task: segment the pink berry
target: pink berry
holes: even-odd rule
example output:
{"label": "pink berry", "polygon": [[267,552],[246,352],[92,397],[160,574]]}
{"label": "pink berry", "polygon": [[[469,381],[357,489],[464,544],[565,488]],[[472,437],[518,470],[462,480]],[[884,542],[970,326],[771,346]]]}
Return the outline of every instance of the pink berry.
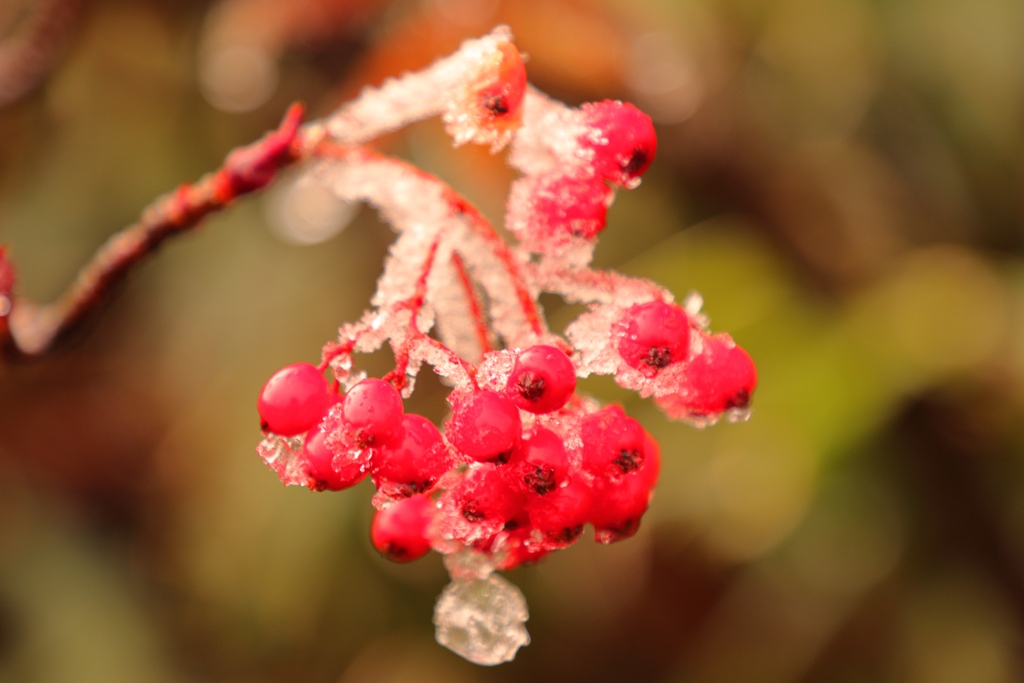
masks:
{"label": "pink berry", "polygon": [[569,237],[593,239],[605,228],[608,208],[612,200],[612,191],[600,177],[576,177],[569,174],[539,178],[532,187],[531,220],[528,225],[533,235],[533,242],[560,242]]}
{"label": "pink berry", "polygon": [[612,183],[629,187],[645,172],[653,160],[657,149],[657,138],[651,118],[631,104],[618,101],[603,101],[597,103],[585,104],[582,109],[584,119],[594,130],[594,134],[585,135],[581,140],[581,145],[595,150],[594,167],[597,175]]}
{"label": "pink berry", "polygon": [[295,436],[316,426],[324,416],[330,404],[330,392],[327,381],[322,372],[310,363],[296,363],[283,368],[270,377],[260,392],[257,405],[262,430],[282,436]]}
{"label": "pink berry", "polygon": [[395,501],[375,514],[371,527],[371,540],[375,548],[387,558],[397,562],[410,562],[420,558],[427,554],[431,547],[428,533],[430,524],[437,510],[430,498],[422,494]]}
{"label": "pink berry", "polygon": [[506,462],[519,441],[522,427],[519,410],[510,398],[493,391],[482,390],[460,399],[455,404],[452,417],[447,428],[448,439],[457,450],[469,459],[480,462]]}
{"label": "pink berry", "polygon": [[597,479],[594,483],[594,502],[591,508],[589,520],[595,527],[597,540],[602,543],[611,543],[633,536],[639,528],[641,520],[648,507],[651,496],[651,489],[644,477],[635,472],[615,479]]}
{"label": "pink berry", "polygon": [[659,301],[653,301],[629,307],[615,325],[613,333],[616,337],[616,349],[627,364],[649,376],[653,376],[664,367],[686,359],[690,344],[690,321],[684,309],[680,306]]}
{"label": "pink berry", "polygon": [[415,414],[405,414],[402,420],[402,427],[398,435],[375,451],[371,458],[373,478],[378,490],[391,497],[403,497],[426,491],[452,466],[452,459],[436,426],[423,416]]}
{"label": "pink berry", "polygon": [[335,458],[335,454],[326,444],[326,434],[315,427],[306,434],[301,454],[309,479],[309,489],[320,491],[327,490],[336,491],[349,488],[357,484],[367,476],[367,470],[365,463],[345,458]]}
{"label": "pink berry", "polygon": [[583,445],[581,467],[597,477],[617,477],[635,472],[645,465],[647,434],[636,420],[625,415],[621,407],[613,405],[585,417],[580,423],[580,435]]}
{"label": "pink berry", "polygon": [[704,337],[702,353],[693,359],[686,368],[686,382],[690,389],[683,401],[689,413],[696,416],[717,415],[731,408],[746,408],[757,385],[757,373],[754,363],[747,352],[735,344],[727,334]]}
{"label": "pink berry", "polygon": [[475,84],[480,109],[478,115],[482,121],[518,120],[520,108],[526,88],[526,72],[522,57],[517,49],[511,44],[503,44],[500,49],[502,54],[500,64],[493,76],[492,80]]}
{"label": "pink berry", "polygon": [[401,427],[404,408],[400,394],[391,384],[376,378],[368,378],[358,383],[345,395],[342,405],[342,415],[346,430],[352,435],[357,445],[363,447],[382,445],[397,435]]}
{"label": "pink berry", "polygon": [[486,549],[496,534],[504,530],[507,524],[513,521],[523,508],[525,497],[511,486],[502,470],[503,466],[488,463],[471,466],[460,480],[445,492],[442,498],[441,512],[443,516],[437,528],[444,537],[458,540],[465,544],[472,544],[480,549]]}
{"label": "pink berry", "polygon": [[575,476],[566,485],[553,491],[548,495],[530,499],[525,507],[531,527],[541,533],[544,539],[544,547],[551,549],[561,548],[570,545],[579,537],[588,518],[592,504],[592,490],[581,477]]}
{"label": "pink berry", "polygon": [[507,392],[517,407],[532,413],[539,414],[553,412],[563,407],[575,391],[576,383],[575,369],[572,362],[565,353],[553,346],[538,345],[529,348],[519,354],[507,384]]}
{"label": "pink berry", "polygon": [[551,430],[541,427],[535,427],[530,433],[524,436],[506,468],[513,486],[524,492],[530,492],[542,496],[549,494],[559,488],[567,480],[569,471],[568,457],[561,437]]}

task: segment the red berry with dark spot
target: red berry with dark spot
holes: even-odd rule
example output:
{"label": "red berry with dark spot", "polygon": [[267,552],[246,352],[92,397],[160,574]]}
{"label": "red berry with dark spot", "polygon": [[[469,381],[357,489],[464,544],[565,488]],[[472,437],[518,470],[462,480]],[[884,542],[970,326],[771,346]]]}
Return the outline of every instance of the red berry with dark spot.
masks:
{"label": "red berry with dark spot", "polygon": [[633,536],[639,528],[641,520],[648,507],[652,491],[645,478],[638,473],[634,472],[614,479],[597,479],[594,483],[594,503],[591,508],[589,520],[595,527],[597,540],[602,543],[611,543]]}
{"label": "red berry with dark spot", "polygon": [[625,415],[621,407],[613,405],[585,417],[580,423],[580,434],[583,445],[581,467],[597,477],[616,477],[632,473],[643,467],[645,462],[647,434],[636,420]]}
{"label": "red berry with dark spot", "polygon": [[695,416],[714,416],[732,408],[747,408],[757,384],[757,373],[754,363],[747,352],[735,344],[729,336],[722,334],[703,338],[703,351],[686,366],[685,380],[688,390],[675,397],[667,397],[663,399],[676,407],[682,406],[689,414]]}
{"label": "red berry with dark spot", "polygon": [[345,395],[342,405],[342,415],[345,427],[358,446],[363,447],[374,446],[379,447],[397,435],[401,427],[404,408],[400,394],[391,384],[376,378],[368,378],[358,383]]}
{"label": "red berry with dark spot", "polygon": [[452,417],[448,424],[446,433],[453,446],[469,460],[481,462],[506,462],[519,441],[522,429],[521,417],[518,409],[511,399],[494,391],[483,390],[458,399],[455,404]]}
{"label": "red berry with dark spot", "polygon": [[526,435],[515,450],[506,470],[514,487],[524,492],[543,496],[551,493],[562,486],[568,478],[569,464],[562,438],[551,430],[541,427],[536,427]]}
{"label": "red berry with dark spot", "polygon": [[576,383],[575,369],[572,362],[564,352],[553,346],[537,345],[520,352],[507,384],[507,392],[517,407],[536,414],[553,412],[563,407],[575,391]]}
{"label": "red berry with dark spot", "polygon": [[320,429],[315,428],[307,432],[300,456],[304,463],[309,479],[308,485],[310,489],[319,491],[326,490],[336,491],[349,488],[361,482],[367,475],[368,471],[365,463],[342,457],[336,458],[334,452],[329,449],[325,442],[326,436]]}
{"label": "red berry with dark spot", "polygon": [[428,531],[430,524],[437,510],[430,498],[422,494],[395,501],[375,514],[371,527],[371,540],[375,548],[387,558],[397,562],[410,562],[425,556],[431,547]]}
{"label": "red berry with dark spot", "polygon": [[594,503],[591,490],[582,477],[575,476],[564,486],[545,496],[532,498],[527,502],[525,509],[531,526],[542,534],[544,539],[544,548],[553,549],[565,547],[571,544],[579,537],[589,516],[591,507]]}
{"label": "red berry with dark spot", "polygon": [[452,466],[452,459],[437,427],[423,416],[415,414],[406,414],[402,419],[402,426],[399,434],[374,452],[371,458],[372,475],[378,490],[390,497],[403,497],[426,491]]}
{"label": "red berry with dark spot", "polygon": [[322,372],[310,363],[296,363],[283,368],[270,377],[260,392],[257,407],[263,430],[282,436],[294,436],[307,431],[317,425],[326,413],[331,401],[331,396],[327,381]]}
{"label": "red berry with dark spot", "polygon": [[598,176],[612,183],[629,187],[634,186],[638,179],[649,167],[655,156],[657,148],[657,138],[651,118],[631,104],[618,101],[604,101],[583,105],[582,112],[585,122],[593,128],[580,141],[581,146],[594,150],[594,167]]}
{"label": "red berry with dark spot", "polygon": [[684,309],[680,306],[659,301],[654,301],[629,307],[614,326],[613,334],[616,338],[616,349],[627,364],[649,376],[654,376],[663,368],[671,364],[685,360],[689,351],[691,330],[690,320]]}

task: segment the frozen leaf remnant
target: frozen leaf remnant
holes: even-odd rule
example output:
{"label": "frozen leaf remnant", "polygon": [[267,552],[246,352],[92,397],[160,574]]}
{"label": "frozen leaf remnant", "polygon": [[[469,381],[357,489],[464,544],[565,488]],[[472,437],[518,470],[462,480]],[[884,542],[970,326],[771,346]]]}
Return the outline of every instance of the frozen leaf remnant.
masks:
{"label": "frozen leaf remnant", "polygon": [[518,588],[500,576],[492,574],[483,579],[456,580],[448,584],[436,603],[434,617],[437,641],[469,661],[483,665],[495,665],[512,660],[520,647],[529,644],[530,638],[524,624],[529,617],[525,597]]}
{"label": "frozen leaf remnant", "polygon": [[[698,295],[677,306],[672,293],[649,281],[591,268],[591,258],[617,191],[636,189],[658,145],[650,118],[630,104],[609,100],[571,108],[527,87],[524,65],[507,28],[500,27],[423,71],[387,81],[325,119],[305,127],[299,144],[289,147],[340,201],[373,205],[396,234],[368,309],[323,348],[319,365],[292,364],[266,385],[258,403],[265,436],[258,453],[286,485],[302,485],[318,491],[345,489],[369,477],[376,488],[371,540],[381,555],[399,562],[413,561],[432,550],[443,555],[451,580],[434,611],[438,642],[473,662],[488,665],[509,661],[528,640],[524,595],[496,573],[536,562],[580,539],[588,525],[597,543],[617,543],[635,534],[652,499],[660,468],[660,448],[643,427],[617,406],[605,406],[577,392],[576,379],[599,373],[654,401],[670,416],[703,427],[722,419],[746,419],[757,378],[751,358],[725,334],[712,334]],[[432,115],[441,118],[455,146],[471,143],[510,149],[509,163],[522,174],[511,186],[504,220],[515,240],[506,242],[488,219],[440,178],[363,146],[380,135]],[[450,415],[440,426],[403,409],[419,371],[426,364],[449,386]],[[587,307],[562,333],[550,330],[538,298],[544,292]],[[356,358],[389,346],[396,367],[381,378],[367,378]]]}

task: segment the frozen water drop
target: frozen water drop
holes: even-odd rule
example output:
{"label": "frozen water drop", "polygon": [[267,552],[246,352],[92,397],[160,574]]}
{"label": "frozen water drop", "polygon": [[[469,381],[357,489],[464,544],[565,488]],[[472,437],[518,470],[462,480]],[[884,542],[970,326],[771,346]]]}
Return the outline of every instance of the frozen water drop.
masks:
{"label": "frozen water drop", "polygon": [[530,638],[524,624],[529,617],[525,597],[518,588],[500,576],[493,574],[484,579],[451,582],[442,593],[435,607],[434,619],[437,642],[471,662],[482,665],[494,665],[513,660],[520,647],[529,644]]}

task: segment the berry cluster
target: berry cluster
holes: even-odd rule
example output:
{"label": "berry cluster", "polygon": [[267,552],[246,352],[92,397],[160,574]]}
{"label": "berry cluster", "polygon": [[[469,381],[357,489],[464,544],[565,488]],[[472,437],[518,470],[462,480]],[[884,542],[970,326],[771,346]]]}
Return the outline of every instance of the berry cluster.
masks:
{"label": "berry cluster", "polygon": [[[314,173],[343,199],[374,204],[397,232],[370,308],[359,321],[342,326],[338,341],[325,345],[320,364],[291,364],[269,378],[257,402],[265,438],[257,450],[283,481],[321,491],[346,489],[370,476],[376,488],[371,540],[384,556],[404,563],[434,550],[450,558],[475,558],[475,576],[485,594],[497,585],[489,572],[535,561],[576,541],[588,523],[599,542],[610,543],[634,535],[650,502],[660,468],[660,450],[653,438],[618,406],[604,406],[576,392],[577,379],[600,373],[658,403],[668,415],[703,427],[721,418],[746,419],[757,376],[751,359],[727,335],[711,334],[697,294],[676,305],[671,294],[652,282],[590,268],[589,261],[617,189],[635,189],[658,147],[651,119],[630,104],[608,101],[569,108],[527,87],[523,63],[506,29],[499,29],[422,72],[373,88],[324,122]],[[475,141],[498,149],[511,142],[510,163],[523,174],[510,188],[505,224],[517,240],[510,246],[468,201],[433,176],[362,146],[377,135],[429,115],[441,115],[456,144]],[[450,414],[440,429],[422,416],[405,412],[404,405],[425,362],[450,386]],[[537,300],[542,291],[588,307],[561,335],[550,331]],[[397,365],[383,378],[369,378],[357,368],[356,355],[379,350],[388,343]],[[464,656],[490,664],[493,655],[473,649]],[[438,621],[439,634],[448,631],[463,615]],[[445,594],[445,611],[460,590]],[[449,563],[456,583],[465,577]]]}

